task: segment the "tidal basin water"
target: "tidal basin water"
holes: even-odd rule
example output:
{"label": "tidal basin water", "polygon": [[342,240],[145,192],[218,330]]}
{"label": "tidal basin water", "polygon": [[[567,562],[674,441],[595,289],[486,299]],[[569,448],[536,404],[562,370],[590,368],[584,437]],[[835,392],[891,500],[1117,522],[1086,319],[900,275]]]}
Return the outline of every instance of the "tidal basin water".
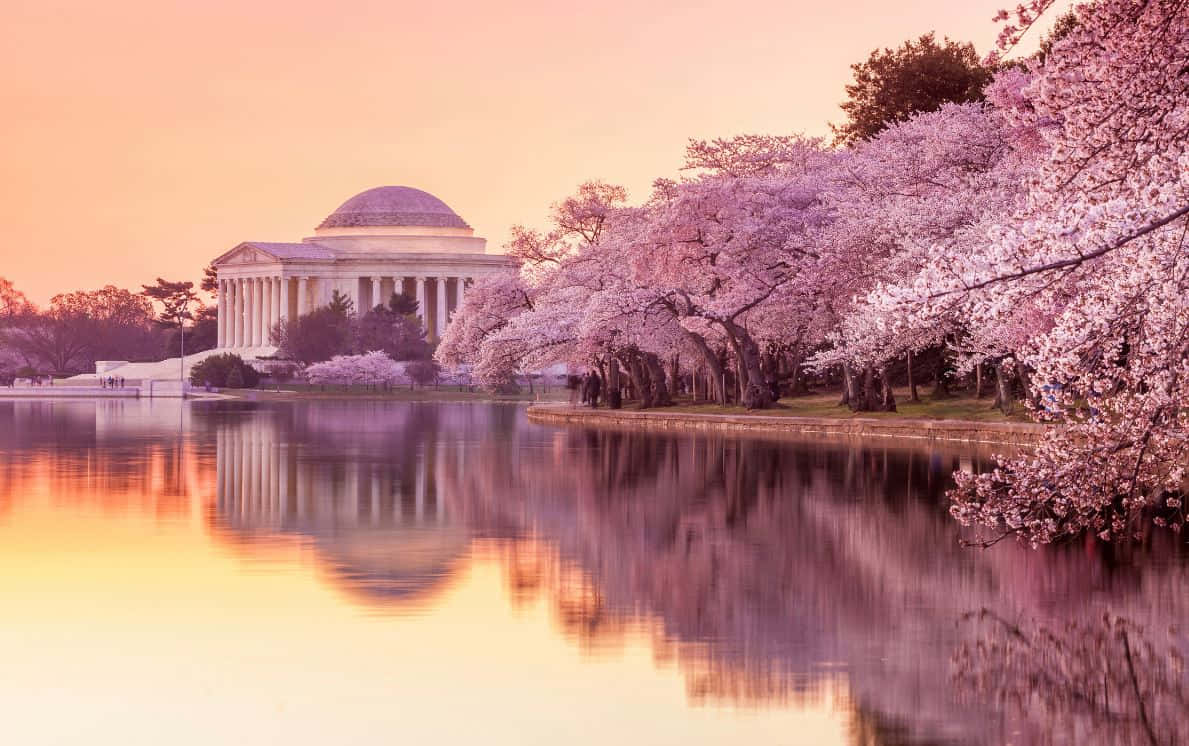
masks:
{"label": "tidal basin water", "polygon": [[889,744],[1186,743],[1186,551],[1170,534],[1109,551],[1091,540],[1035,552],[1007,540],[986,551],[961,547],[943,496],[954,468],[985,469],[990,451],[978,448],[741,439],[556,428],[530,424],[516,405],[330,402],[278,403],[0,402],[0,732],[9,744]]}

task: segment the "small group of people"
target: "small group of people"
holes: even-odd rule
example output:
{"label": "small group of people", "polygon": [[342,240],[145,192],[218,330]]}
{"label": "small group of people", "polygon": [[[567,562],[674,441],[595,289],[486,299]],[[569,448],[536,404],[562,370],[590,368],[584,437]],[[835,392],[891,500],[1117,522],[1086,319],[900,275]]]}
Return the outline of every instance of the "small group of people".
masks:
{"label": "small group of people", "polygon": [[114,389],[116,388],[123,389],[125,384],[125,379],[122,377],[117,377],[109,376],[105,378],[101,377],[100,378],[101,387]]}
{"label": "small group of people", "polygon": [[581,402],[592,407],[598,407],[598,398],[603,389],[603,380],[594,371],[588,371],[583,377],[571,376],[572,385],[570,399],[573,406],[575,393],[581,395]]}

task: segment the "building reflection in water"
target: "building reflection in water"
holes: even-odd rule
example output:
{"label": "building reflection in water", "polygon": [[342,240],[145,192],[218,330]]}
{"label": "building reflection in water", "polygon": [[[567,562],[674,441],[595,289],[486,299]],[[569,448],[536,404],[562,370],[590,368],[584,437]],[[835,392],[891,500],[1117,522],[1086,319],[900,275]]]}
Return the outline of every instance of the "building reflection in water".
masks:
{"label": "building reflection in water", "polygon": [[[437,407],[344,408],[327,405],[215,415],[217,481],[213,528],[219,536],[250,551],[278,540],[298,540],[311,547],[336,586],[370,609],[401,611],[426,603],[476,556],[498,557],[513,604],[549,603],[557,628],[593,656],[611,654],[639,635],[650,639],[656,661],[682,671],[690,701],[761,707],[843,698],[850,703],[855,743],[1125,743],[1172,742],[1186,734],[1184,672],[1175,662],[1186,645],[1179,624],[1189,610],[1184,549],[1164,534],[1127,548],[1104,548],[1092,542],[1037,552],[1006,542],[986,552],[961,547],[959,530],[945,512],[944,491],[954,468],[983,469],[990,455],[986,449],[819,441],[791,442],[544,428],[528,425],[515,408]],[[1045,648],[1056,669],[1070,671],[1053,639],[1067,639],[1116,663],[1123,660],[1118,633],[1104,634],[1095,623],[1107,610],[1125,620],[1136,681],[1129,695],[1118,676],[1088,705],[1076,677],[1045,684],[1020,650]],[[1002,627],[968,620],[1009,619],[1023,631],[1004,644]]]}
{"label": "building reflection in water", "polygon": [[[216,429],[216,494],[213,527],[220,536],[242,546],[265,546],[274,541],[296,539],[307,543],[317,553],[319,567],[332,575],[336,587],[376,610],[416,601],[446,583],[458,562],[466,555],[470,540],[469,528],[451,519],[441,491],[447,472],[463,468],[464,458],[459,441],[445,439],[437,411],[407,413],[407,421],[358,422],[358,413],[338,419],[323,409],[296,408],[290,411],[263,410],[248,418],[231,418]],[[335,425],[352,421],[357,427],[340,431]]]}

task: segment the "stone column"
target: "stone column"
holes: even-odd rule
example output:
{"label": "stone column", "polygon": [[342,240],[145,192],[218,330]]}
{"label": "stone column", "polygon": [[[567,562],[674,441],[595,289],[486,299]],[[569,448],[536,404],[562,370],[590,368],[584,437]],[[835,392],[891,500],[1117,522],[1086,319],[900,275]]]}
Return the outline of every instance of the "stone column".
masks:
{"label": "stone column", "polygon": [[308,283],[308,277],[303,276],[298,278],[298,292],[296,313],[300,316],[308,313],[308,294],[309,290]]}
{"label": "stone column", "polygon": [[247,312],[247,327],[244,331],[244,347],[252,347],[256,346],[256,335],[258,328],[256,320],[257,316],[260,312],[260,301],[259,288],[256,277],[249,277],[247,280],[247,303],[249,303],[249,312]]}
{"label": "stone column", "polygon": [[264,344],[268,345],[270,341],[271,328],[275,323],[275,318],[277,314],[279,305],[277,298],[279,291],[279,284],[276,278],[270,276],[267,281],[268,299],[268,313],[265,321],[264,336]]}
{"label": "stone column", "polygon": [[423,276],[414,277],[416,292],[416,300],[418,304],[418,315],[421,321],[422,329],[426,331],[428,336],[429,329],[428,324],[428,315],[426,307],[426,288],[427,278]]}
{"label": "stone column", "polygon": [[244,278],[240,281],[243,294],[243,319],[242,338],[240,346],[245,348],[251,346],[252,312],[253,301],[252,286],[252,282],[250,278]]}
{"label": "stone column", "polygon": [[260,278],[262,300],[260,318],[260,340],[257,346],[263,346],[268,344],[268,333],[269,321],[272,311],[272,293],[271,278],[267,277]]}
{"label": "stone column", "polygon": [[240,335],[240,347],[248,347],[250,338],[250,321],[251,303],[250,284],[248,278],[240,278],[240,290],[242,297],[242,311],[240,319],[241,324]]}
{"label": "stone column", "polygon": [[280,281],[275,277],[270,277],[269,281],[270,297],[269,307],[270,311],[268,321],[265,332],[265,345],[271,345],[271,331],[277,322],[279,310]]}
{"label": "stone column", "polygon": [[259,283],[261,303],[258,315],[258,323],[259,335],[257,341],[257,347],[267,345],[267,323],[270,312],[270,308],[271,290],[268,278],[260,277]]}
{"label": "stone column", "polygon": [[462,306],[465,295],[465,286],[468,278],[464,277],[458,277],[456,281],[456,301],[455,308],[456,310]]}
{"label": "stone column", "polygon": [[[378,276],[372,276],[371,281],[372,292],[371,305],[373,309],[376,305],[386,304],[386,299],[383,299],[381,293],[381,288],[382,278]],[[372,309],[360,309],[362,313]]]}
{"label": "stone column", "polygon": [[227,316],[227,310],[225,281],[217,280],[217,347],[221,348],[225,346],[225,332]]}
{"label": "stone column", "polygon": [[277,312],[281,311],[281,302],[278,298],[281,293],[281,283],[277,282],[277,277],[269,277],[269,323],[264,325],[264,344],[268,345],[272,344],[272,327],[276,325],[277,319]]}
{"label": "stone column", "polygon": [[290,278],[283,276],[280,279],[280,306],[278,316],[278,321],[289,319],[291,304],[291,285]]}
{"label": "stone column", "polygon": [[232,346],[238,348],[243,346],[243,334],[245,309],[244,296],[244,282],[242,278],[238,278],[232,281],[234,286],[234,309],[232,317],[232,323],[233,339]]}
{"label": "stone column", "polygon": [[245,346],[249,348],[255,347],[258,343],[260,302],[259,278],[252,277],[247,279],[249,312],[246,317]]}
{"label": "stone column", "polygon": [[271,314],[271,289],[270,278],[263,277],[259,279],[261,291],[261,303],[259,317],[260,339],[257,346],[261,346],[267,343],[267,327],[268,319]]}
{"label": "stone column", "polygon": [[435,329],[435,338],[440,340],[444,333],[447,321],[446,317],[447,311],[447,278],[443,276],[437,276],[436,300]]}

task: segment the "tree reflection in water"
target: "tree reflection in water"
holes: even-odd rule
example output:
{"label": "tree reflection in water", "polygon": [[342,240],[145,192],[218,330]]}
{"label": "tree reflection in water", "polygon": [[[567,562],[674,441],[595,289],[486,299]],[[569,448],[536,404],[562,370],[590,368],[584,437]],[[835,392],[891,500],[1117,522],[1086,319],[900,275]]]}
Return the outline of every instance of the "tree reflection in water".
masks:
{"label": "tree reflection in water", "polygon": [[[1083,626],[1109,609],[1151,629],[1168,629],[1172,649],[1186,645],[1176,621],[1184,614],[1185,553],[1162,536],[1129,548],[1105,550],[1094,542],[1037,552],[1011,544],[978,551],[959,546],[959,530],[946,514],[943,493],[953,468],[981,468],[987,454],[964,448],[922,450],[868,444],[762,441],[593,430],[549,432],[549,446],[521,454],[513,473],[510,455],[498,440],[482,444],[480,464],[447,483],[450,503],[476,527],[488,520],[557,546],[557,563],[579,567],[581,584],[597,588],[596,615],[568,626],[587,638],[605,627],[609,614],[652,614],[686,677],[691,697],[757,704],[782,701],[844,672],[857,709],[855,739],[861,742],[1113,743],[1127,725],[1110,725],[1113,714],[1090,710],[1069,727],[1032,708],[1005,709],[1003,699],[954,690],[954,652],[975,645],[985,630],[955,623],[972,610],[994,609],[1004,617]],[[1182,732],[1185,710],[1158,705],[1150,712],[1157,735]],[[1014,673],[1018,692],[1042,682],[1009,666],[1000,666],[1001,677]],[[568,599],[571,574],[554,573],[553,596]],[[1182,670],[1171,667],[1156,679],[1183,682]]]}
{"label": "tree reflection in water", "polygon": [[1179,744],[1189,741],[1185,712],[1189,709],[1183,656],[1176,646],[1152,641],[1142,628],[1127,619],[1106,612],[1096,619],[1068,619],[1059,627],[1038,626],[1022,627],[985,609],[965,616],[964,621],[976,628],[972,642],[962,643],[954,657],[956,680],[963,689],[981,701],[994,702],[1009,719],[1036,719],[1071,743],[1090,741],[1115,744]]}
{"label": "tree reflection in water", "polygon": [[176,439],[177,415],[160,423],[144,409],[40,408],[24,403],[0,409],[0,473],[8,496],[32,477],[30,449],[55,462],[47,472],[93,485],[96,499],[118,500],[121,493],[154,495],[151,509],[164,516],[202,501],[213,535],[248,555],[264,555],[280,541],[307,546],[331,582],[356,602],[381,613],[432,602],[476,553],[499,557],[513,603],[547,600],[559,628],[592,656],[612,653],[632,636],[649,635],[658,664],[678,667],[694,702],[763,707],[829,698],[850,703],[854,743],[1170,743],[1185,739],[1186,551],[1165,533],[1127,547],[1103,548],[1092,541],[1037,552],[1005,542],[988,550],[964,549],[942,498],[953,468],[981,469],[990,453],[976,448],[915,448],[875,442],[784,441],[545,428],[527,424],[520,409],[506,406],[327,403],[289,406],[195,405],[184,422],[186,440]]}

